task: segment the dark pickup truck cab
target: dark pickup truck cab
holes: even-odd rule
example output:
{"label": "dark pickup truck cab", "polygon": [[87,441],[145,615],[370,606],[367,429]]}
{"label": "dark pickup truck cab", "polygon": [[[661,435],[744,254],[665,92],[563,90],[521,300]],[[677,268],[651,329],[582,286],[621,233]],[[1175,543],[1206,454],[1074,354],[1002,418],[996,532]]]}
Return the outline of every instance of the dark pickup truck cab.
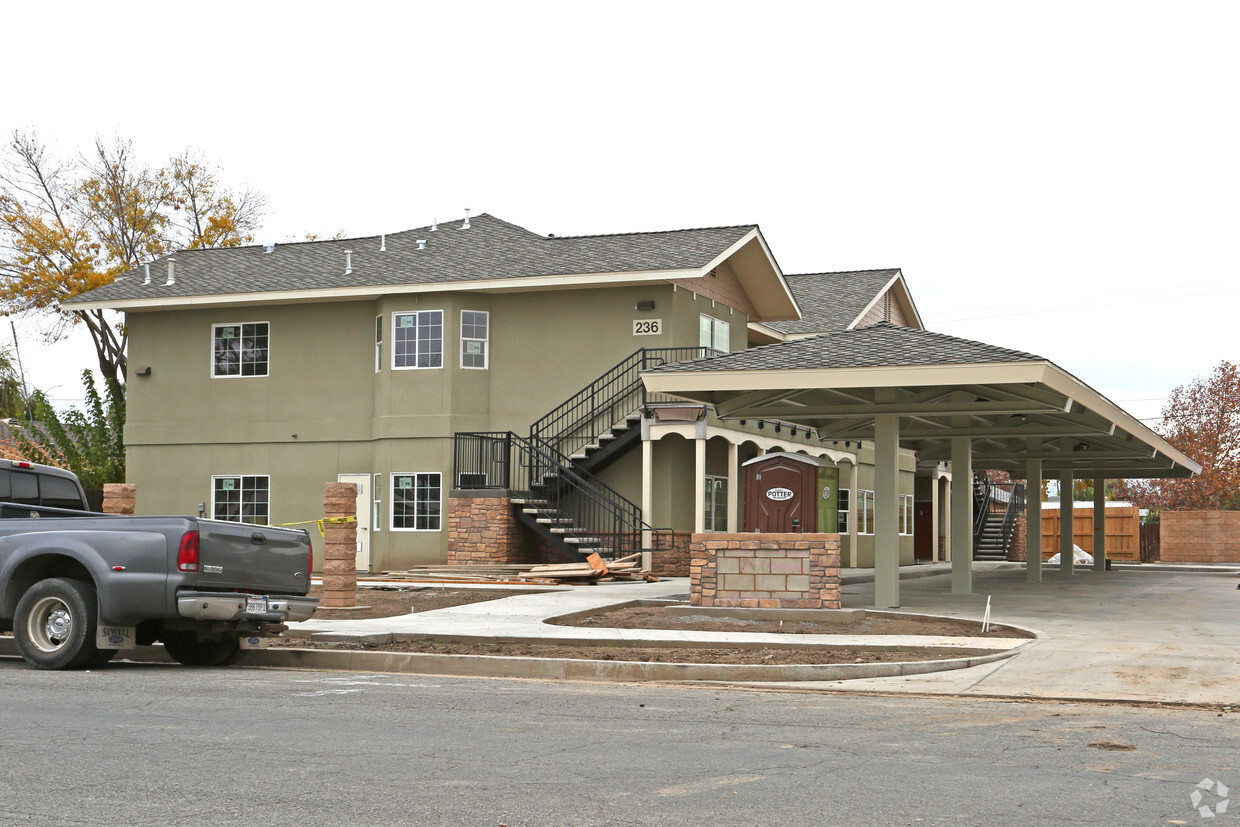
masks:
{"label": "dark pickup truck cab", "polygon": [[220,665],[236,654],[241,638],[276,636],[285,630],[285,622],[309,619],[319,602],[310,596],[311,545],[306,531],[185,517],[139,517],[90,513],[78,478],[66,470],[22,462],[0,461],[0,631],[11,630],[23,659],[44,669],[67,669],[101,665],[122,649],[162,642],[169,655],[185,665]]}

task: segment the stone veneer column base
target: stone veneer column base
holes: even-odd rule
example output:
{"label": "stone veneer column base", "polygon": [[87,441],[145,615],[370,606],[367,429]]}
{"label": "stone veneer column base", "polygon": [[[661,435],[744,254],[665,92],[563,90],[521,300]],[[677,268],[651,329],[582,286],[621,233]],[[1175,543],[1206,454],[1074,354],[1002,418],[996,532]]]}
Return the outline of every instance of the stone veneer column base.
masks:
{"label": "stone veneer column base", "polygon": [[692,605],[723,607],[841,609],[839,534],[748,534],[693,534],[690,545],[690,601]]}
{"label": "stone veneer column base", "polygon": [[352,483],[329,482],[325,486],[324,514],[326,519],[345,520],[345,522],[324,522],[325,545],[323,573],[323,590],[322,607],[327,608],[343,608],[356,606],[357,532],[356,511],[357,486]]}
{"label": "stone veneer column base", "polygon": [[449,493],[447,523],[448,537],[447,563],[451,565],[491,565],[500,564],[533,565],[545,563],[572,562],[575,558],[543,542],[542,538],[518,521],[514,513],[511,492],[503,489],[454,489]]}

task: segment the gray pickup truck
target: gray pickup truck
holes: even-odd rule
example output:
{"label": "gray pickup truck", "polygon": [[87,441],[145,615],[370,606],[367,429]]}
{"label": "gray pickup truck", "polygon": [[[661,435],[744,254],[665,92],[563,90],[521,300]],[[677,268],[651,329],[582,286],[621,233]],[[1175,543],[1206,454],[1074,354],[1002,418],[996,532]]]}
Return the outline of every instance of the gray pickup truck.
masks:
{"label": "gray pickup truck", "polygon": [[39,669],[71,669],[102,665],[120,650],[162,641],[168,654],[183,665],[221,665],[234,656],[242,638],[280,635],[286,622],[309,619],[319,602],[310,596],[311,544],[306,531],[186,517],[137,517],[90,513],[80,482],[69,471],[25,462],[0,461],[0,631],[12,631],[21,657]]}

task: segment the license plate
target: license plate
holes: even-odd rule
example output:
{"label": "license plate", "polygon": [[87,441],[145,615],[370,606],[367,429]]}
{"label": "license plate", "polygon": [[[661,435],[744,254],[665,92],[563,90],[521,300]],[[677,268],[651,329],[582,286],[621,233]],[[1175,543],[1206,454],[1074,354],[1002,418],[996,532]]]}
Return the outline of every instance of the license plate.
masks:
{"label": "license plate", "polygon": [[266,596],[247,596],[246,601],[246,613],[266,613],[268,610],[268,600]]}

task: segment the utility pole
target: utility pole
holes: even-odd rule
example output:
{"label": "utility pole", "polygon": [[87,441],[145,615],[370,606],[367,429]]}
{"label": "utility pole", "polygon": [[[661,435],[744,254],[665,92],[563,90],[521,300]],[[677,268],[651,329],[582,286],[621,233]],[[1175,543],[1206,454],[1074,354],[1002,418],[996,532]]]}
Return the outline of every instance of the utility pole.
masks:
{"label": "utility pole", "polygon": [[19,375],[22,385],[22,393],[24,406],[26,410],[28,421],[33,421],[33,413],[30,404],[30,397],[24,374],[24,368],[22,364],[20,353],[19,344],[14,320],[10,320],[11,329],[14,343],[14,348],[19,370]]}

